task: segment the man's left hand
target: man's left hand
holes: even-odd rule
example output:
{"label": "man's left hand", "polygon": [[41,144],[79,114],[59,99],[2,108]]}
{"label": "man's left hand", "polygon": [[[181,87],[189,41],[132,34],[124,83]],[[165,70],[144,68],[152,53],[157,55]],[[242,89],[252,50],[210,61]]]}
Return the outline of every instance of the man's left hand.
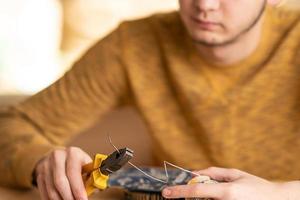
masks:
{"label": "man's left hand", "polygon": [[300,200],[300,181],[282,182],[272,182],[250,174],[236,169],[228,169],[222,168],[212,167],[207,169],[196,172],[200,175],[206,175],[221,183],[211,184],[204,184],[200,183],[188,185],[181,185],[169,187],[165,188],[162,193],[165,198],[209,198],[221,200],[270,200],[268,199],[277,200],[281,200],[285,199],[294,200]]}

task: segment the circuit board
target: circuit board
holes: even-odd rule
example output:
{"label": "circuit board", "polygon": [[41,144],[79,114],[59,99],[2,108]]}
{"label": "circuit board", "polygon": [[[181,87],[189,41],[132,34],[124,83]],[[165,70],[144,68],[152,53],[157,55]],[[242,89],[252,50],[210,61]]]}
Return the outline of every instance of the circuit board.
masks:
{"label": "circuit board", "polygon": [[161,192],[164,187],[174,185],[179,185],[186,184],[192,177],[192,175],[179,169],[168,169],[168,180],[164,168],[147,167],[143,167],[142,170],[148,174],[158,179],[165,181],[165,183],[150,178],[146,176],[135,168],[126,168],[118,170],[117,172],[110,175],[109,182],[109,187],[120,187],[128,191],[133,192],[159,193]]}

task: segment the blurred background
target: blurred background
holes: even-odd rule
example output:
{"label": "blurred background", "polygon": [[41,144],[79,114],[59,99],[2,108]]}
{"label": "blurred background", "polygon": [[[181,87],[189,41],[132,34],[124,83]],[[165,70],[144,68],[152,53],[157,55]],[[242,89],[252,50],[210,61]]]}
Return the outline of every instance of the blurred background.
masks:
{"label": "blurred background", "polygon": [[108,33],[119,24],[120,21],[142,17],[150,14],[154,12],[162,12],[172,10],[177,8],[177,0],[115,0],[111,1],[107,0],[8,0],[0,0],[0,95],[30,95],[42,89],[61,76],[84,51],[94,42]]}
{"label": "blurred background", "polygon": [[[150,14],[154,12],[162,12],[177,9],[177,0],[115,0],[111,1],[107,0],[8,0],[0,0],[0,95],[30,95],[42,89],[61,76],[84,51],[94,42],[108,33],[121,21],[142,17]],[[299,6],[300,0],[288,0],[287,4],[292,7]]]}

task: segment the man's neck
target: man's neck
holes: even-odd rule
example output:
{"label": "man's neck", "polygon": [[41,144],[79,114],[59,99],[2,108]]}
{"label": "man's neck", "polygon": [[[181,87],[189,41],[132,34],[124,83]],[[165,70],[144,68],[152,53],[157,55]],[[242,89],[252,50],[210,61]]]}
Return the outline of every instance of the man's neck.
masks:
{"label": "man's neck", "polygon": [[222,46],[212,47],[205,46],[200,44],[196,44],[196,47],[199,52],[203,58],[209,62],[221,67],[223,66],[227,66],[232,65],[241,61],[245,59],[251,55],[256,49],[257,48],[261,38],[262,32],[262,20],[260,20],[251,30],[241,36],[234,42],[233,43]]}

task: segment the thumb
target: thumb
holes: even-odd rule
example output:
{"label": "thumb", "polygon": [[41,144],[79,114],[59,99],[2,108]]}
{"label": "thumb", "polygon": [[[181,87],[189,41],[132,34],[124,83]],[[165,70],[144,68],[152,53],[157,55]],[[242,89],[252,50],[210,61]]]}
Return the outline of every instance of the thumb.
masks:
{"label": "thumb", "polygon": [[211,167],[206,169],[198,171],[197,173],[201,175],[205,175],[208,176],[213,179],[220,182],[231,182],[241,178],[245,175],[246,175],[246,173],[237,169],[230,169],[215,167]]}

